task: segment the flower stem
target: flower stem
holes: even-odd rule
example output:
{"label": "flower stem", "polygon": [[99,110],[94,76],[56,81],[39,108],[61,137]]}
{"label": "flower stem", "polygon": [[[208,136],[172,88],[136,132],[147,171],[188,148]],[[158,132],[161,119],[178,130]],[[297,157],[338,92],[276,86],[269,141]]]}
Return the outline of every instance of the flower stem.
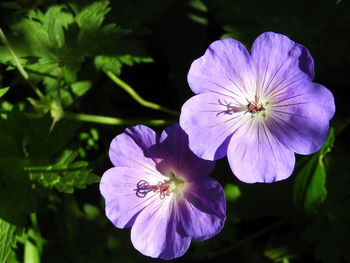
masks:
{"label": "flower stem", "polygon": [[18,70],[27,83],[28,83],[37,95],[40,99],[41,98],[44,96],[40,90],[34,83],[30,81],[29,76],[22,66],[18,58],[7,39],[2,30],[0,26],[0,39],[3,44],[8,50],[12,57]]}
{"label": "flower stem", "polygon": [[173,123],[176,121],[168,120],[164,120],[160,119],[156,120],[137,120],[123,119],[111,117],[96,115],[95,115],[76,113],[65,112],[64,114],[64,118],[67,119],[80,121],[97,123],[109,125],[126,126],[130,126],[134,125],[143,124],[153,126],[159,126],[168,125]]}
{"label": "flower stem", "polygon": [[135,100],[140,104],[145,107],[165,112],[171,114],[175,116],[179,116],[178,112],[167,108],[152,102],[150,102],[144,99],[129,85],[116,76],[112,71],[105,71],[106,75],[115,83],[123,89]]}

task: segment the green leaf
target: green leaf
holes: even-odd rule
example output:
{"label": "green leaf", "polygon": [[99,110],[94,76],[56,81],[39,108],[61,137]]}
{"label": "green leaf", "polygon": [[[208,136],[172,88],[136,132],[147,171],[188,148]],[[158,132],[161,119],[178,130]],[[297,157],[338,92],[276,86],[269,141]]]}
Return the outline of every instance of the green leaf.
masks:
{"label": "green leaf", "polygon": [[10,253],[12,246],[14,246],[16,242],[16,226],[13,225],[5,221],[0,218],[0,263],[4,263]]}
{"label": "green leaf", "polygon": [[69,24],[73,22],[73,18],[72,14],[62,11],[63,7],[64,6],[54,6],[50,8],[49,8],[47,12],[45,14],[43,26],[45,30],[48,34],[50,42],[54,45],[58,47],[62,47],[65,43],[64,30],[63,32],[64,27],[66,29]]}
{"label": "green leaf", "polygon": [[77,22],[79,26],[82,30],[81,37],[88,37],[88,34],[92,32],[97,31],[100,27],[101,26],[106,14],[110,11],[109,5],[109,1],[104,0],[102,1],[97,1],[83,9],[82,11],[77,14],[76,19]]}
{"label": "green leaf", "polygon": [[79,97],[84,95],[91,87],[92,85],[90,81],[80,81],[72,84],[72,89],[73,93]]}
{"label": "green leaf", "polygon": [[333,128],[331,128],[330,133],[328,138],[320,150],[312,156],[310,160],[306,164],[300,171],[297,176],[294,185],[293,194],[294,204],[298,207],[302,207],[305,211],[310,212],[315,212],[318,205],[325,201],[327,195],[326,184],[326,170],[324,162],[325,155],[330,152],[333,146],[334,141],[335,137]]}
{"label": "green leaf", "polygon": [[135,64],[133,63],[139,63],[143,62],[146,63],[153,62],[153,59],[149,57],[143,57],[127,55],[122,55],[124,56],[96,56],[94,61],[96,68],[102,70],[107,71],[111,71],[118,75],[122,72],[121,71],[122,64],[125,64],[131,66]]}
{"label": "green leaf", "polygon": [[5,96],[5,94],[9,89],[11,87],[7,87],[5,88],[1,88],[0,91],[0,99],[4,94]]}
{"label": "green leaf", "polygon": [[53,165],[41,166],[28,166],[24,169],[29,173],[30,179],[38,183],[44,187],[50,189],[54,188],[60,192],[69,193],[73,193],[75,188],[81,189],[85,188],[88,184],[95,183],[99,181],[99,177],[92,173],[92,170],[88,166],[88,162],[84,161],[74,161],[78,155],[78,153],[70,150],[65,150],[58,160]]}

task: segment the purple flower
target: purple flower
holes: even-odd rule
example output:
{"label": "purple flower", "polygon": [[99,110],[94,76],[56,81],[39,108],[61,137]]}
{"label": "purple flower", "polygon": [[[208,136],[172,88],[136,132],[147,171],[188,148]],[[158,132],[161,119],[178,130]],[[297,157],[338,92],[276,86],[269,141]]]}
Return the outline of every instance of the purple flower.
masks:
{"label": "purple flower", "polygon": [[188,249],[191,239],[204,240],[216,235],[222,228],[226,217],[225,198],[223,190],[220,184],[208,176],[215,166],[214,162],[200,159],[189,150],[187,136],[177,124],[165,129],[160,137],[150,128],[141,125],[126,129],[124,133],[115,137],[111,144],[109,154],[114,167],[106,171],[101,179],[100,190],[105,199],[106,205],[106,214],[110,221],[118,228],[132,227],[131,232],[131,240],[135,248],[145,255],[152,257],[159,257],[165,259],[170,259],[182,256]]}
{"label": "purple flower", "polygon": [[314,75],[314,63],[309,51],[303,46],[294,42],[284,35],[268,32],[260,35],[253,44],[250,55],[241,42],[231,39],[218,40],[211,44],[203,56],[193,62],[188,74],[188,81],[191,88],[197,95],[191,98],[183,105],[180,118],[180,125],[189,136],[189,147],[197,156],[209,160],[217,160],[227,155],[232,171],[240,180],[248,183],[261,182],[272,182],[285,179],[290,176],[294,168],[295,160],[294,153],[305,154],[310,154],[319,150],[328,135],[329,127],[329,122],[335,111],[334,99],[330,91],[320,84],[312,82]]}

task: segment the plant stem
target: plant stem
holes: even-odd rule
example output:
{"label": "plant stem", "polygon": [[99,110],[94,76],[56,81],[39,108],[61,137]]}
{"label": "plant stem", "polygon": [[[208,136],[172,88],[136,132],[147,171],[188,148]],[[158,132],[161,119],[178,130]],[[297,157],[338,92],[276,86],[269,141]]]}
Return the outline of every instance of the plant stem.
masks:
{"label": "plant stem", "polygon": [[134,125],[143,124],[153,126],[162,126],[171,124],[177,121],[165,120],[160,119],[158,120],[133,120],[123,119],[111,117],[96,115],[83,114],[79,113],[75,113],[65,112],[64,114],[64,118],[67,119],[80,121],[97,123],[109,125],[126,126],[130,126]]}
{"label": "plant stem", "polygon": [[112,71],[105,71],[105,72],[110,79],[119,86],[123,89],[135,100],[140,104],[145,107],[165,112],[171,114],[175,116],[179,116],[178,112],[167,108],[152,102],[150,102],[144,99],[129,85],[116,76]]}
{"label": "plant stem", "polygon": [[[173,124],[177,122],[176,120],[171,120],[157,119],[153,120],[131,119],[124,119],[112,117],[97,115],[84,114],[80,113],[64,112],[63,118],[66,119],[78,121],[97,123],[108,125],[123,126],[131,126],[141,124],[152,126],[164,126]],[[41,118],[45,115],[41,113],[29,112],[24,112],[23,115],[27,118],[32,118],[34,119]],[[7,112],[3,110],[0,110],[0,114],[7,114]]]}
{"label": "plant stem", "polygon": [[40,99],[41,98],[44,96],[40,90],[34,83],[30,81],[29,76],[22,66],[19,60],[11,46],[3,32],[0,26],[0,39],[3,44],[8,50],[12,57],[18,70],[27,83],[28,83],[37,95]]}

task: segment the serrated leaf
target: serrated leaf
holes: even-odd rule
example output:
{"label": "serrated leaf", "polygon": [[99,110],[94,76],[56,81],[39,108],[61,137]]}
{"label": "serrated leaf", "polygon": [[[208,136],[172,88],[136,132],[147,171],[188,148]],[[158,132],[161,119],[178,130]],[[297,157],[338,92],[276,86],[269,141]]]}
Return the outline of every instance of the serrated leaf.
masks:
{"label": "serrated leaf", "polygon": [[310,212],[315,212],[317,205],[321,204],[326,198],[327,193],[326,186],[326,169],[324,163],[324,158],[327,153],[331,151],[335,139],[334,134],[334,130],[332,127],[328,138],[322,147],[319,152],[315,153],[298,174],[294,184],[293,194],[294,204],[299,207],[302,207],[305,211]]}
{"label": "serrated leaf", "polygon": [[15,245],[16,241],[16,232],[15,234],[16,228],[17,227],[5,221],[0,218],[0,263],[4,263],[10,253],[11,249],[11,247]]}
{"label": "serrated leaf", "polygon": [[66,28],[69,24],[73,22],[73,18],[72,14],[62,11],[63,7],[64,6],[54,6],[49,8],[47,12],[45,13],[43,26],[44,28],[47,32],[50,40],[52,44],[58,46],[56,47],[61,47],[64,45],[65,41],[64,33],[63,29]]}
{"label": "serrated leaf", "polygon": [[68,193],[73,193],[75,188],[81,189],[85,188],[89,184],[94,183],[99,181],[99,177],[92,173],[92,170],[88,166],[88,162],[84,161],[80,161],[74,162],[78,155],[78,153],[70,150],[65,150],[61,156],[58,159],[55,164],[51,165],[43,166],[28,166],[24,169],[29,173],[30,179],[42,185],[43,187],[51,189],[55,188],[57,190],[61,192]]}
{"label": "serrated leaf", "polygon": [[79,26],[83,29],[85,34],[89,32],[95,31],[99,29],[102,24],[103,21],[105,16],[110,10],[109,5],[109,1],[105,0],[101,1],[97,1],[86,7],[80,12],[76,15],[76,20]]}
{"label": "serrated leaf", "polygon": [[6,88],[0,88],[0,99],[3,95],[7,94],[6,93],[9,89],[9,87],[4,87]]}
{"label": "serrated leaf", "polygon": [[153,59],[149,57],[143,57],[127,55],[124,55],[120,56],[96,56],[94,61],[96,68],[102,70],[107,71],[111,71],[117,74],[121,74],[121,70],[122,64],[125,64],[131,66],[135,63],[139,63],[143,62],[146,63],[153,62]]}

